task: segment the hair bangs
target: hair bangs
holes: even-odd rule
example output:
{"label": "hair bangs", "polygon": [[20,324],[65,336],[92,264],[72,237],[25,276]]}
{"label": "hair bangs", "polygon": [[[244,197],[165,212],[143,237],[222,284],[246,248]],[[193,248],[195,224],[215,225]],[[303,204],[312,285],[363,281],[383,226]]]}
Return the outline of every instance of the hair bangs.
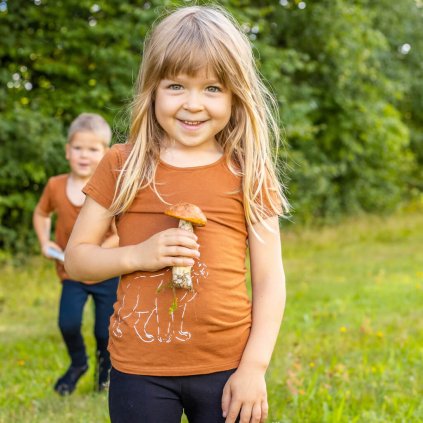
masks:
{"label": "hair bangs", "polygon": [[193,28],[186,28],[178,33],[169,43],[165,51],[158,70],[161,79],[171,77],[175,77],[181,74],[191,76],[195,76],[201,71],[205,70],[206,77],[216,77],[221,83],[225,84],[226,79],[222,61],[222,56],[217,53],[212,41],[207,38],[202,32],[200,28],[194,28],[198,25],[193,25]]}

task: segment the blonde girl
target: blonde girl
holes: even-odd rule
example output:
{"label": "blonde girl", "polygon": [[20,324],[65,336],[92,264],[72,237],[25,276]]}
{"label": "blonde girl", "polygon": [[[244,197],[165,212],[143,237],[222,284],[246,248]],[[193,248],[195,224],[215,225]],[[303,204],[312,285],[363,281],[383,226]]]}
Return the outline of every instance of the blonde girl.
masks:
{"label": "blonde girl", "polygon": [[[132,123],[127,143],[113,146],[84,190],[87,196],[66,251],[66,269],[76,278],[94,280],[105,279],[116,274],[122,275],[110,324],[109,348],[112,362],[109,402],[110,417],[113,423],[155,422],[180,422],[183,410],[191,422],[263,422],[268,414],[265,375],[277,337],[284,309],[285,289],[278,222],[278,217],[288,209],[271,158],[272,147],[278,139],[274,102],[258,76],[250,43],[231,16],[221,8],[196,6],[177,9],[155,25],[146,42],[132,107]],[[179,228],[177,220],[164,214],[169,204],[192,203],[200,207],[207,217],[207,224],[193,233]],[[193,291],[170,288],[171,266],[192,266]],[[114,215],[121,245],[114,249],[102,249],[99,244]],[[247,244],[251,263],[252,299],[250,303],[245,283]]]}

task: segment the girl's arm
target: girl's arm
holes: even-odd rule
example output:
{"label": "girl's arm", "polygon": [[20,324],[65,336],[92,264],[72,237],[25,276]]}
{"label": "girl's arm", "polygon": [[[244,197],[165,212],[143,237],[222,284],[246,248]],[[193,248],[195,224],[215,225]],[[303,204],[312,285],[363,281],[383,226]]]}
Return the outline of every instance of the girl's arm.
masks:
{"label": "girl's arm", "polygon": [[282,261],[280,236],[278,220],[276,216],[265,220],[272,230],[272,233],[261,223],[254,224],[254,231],[249,229],[249,243],[251,267],[252,291],[252,325],[250,335],[239,366],[235,373],[230,377],[224,388],[222,399],[222,410],[227,423],[234,423],[240,412],[240,422],[263,422],[267,417],[268,409],[265,379],[265,373],[270,361],[279,331],[284,309],[286,296],[285,287],[285,279]]}
{"label": "girl's arm", "polygon": [[69,275],[76,280],[83,280],[98,281],[140,270],[145,271],[155,271],[168,266],[191,266],[195,264],[193,258],[199,257],[197,239],[196,235],[182,229],[173,228],[158,233],[141,243],[124,247],[104,248],[100,245],[108,229],[113,218],[107,209],[103,207],[90,197],[87,196],[74,227],[65,252],[65,268]]}
{"label": "girl's arm", "polygon": [[104,240],[103,241],[101,245],[102,248],[109,248],[118,247],[119,245],[119,239],[116,226],[115,219],[113,219],[111,223],[111,227],[112,233]]}

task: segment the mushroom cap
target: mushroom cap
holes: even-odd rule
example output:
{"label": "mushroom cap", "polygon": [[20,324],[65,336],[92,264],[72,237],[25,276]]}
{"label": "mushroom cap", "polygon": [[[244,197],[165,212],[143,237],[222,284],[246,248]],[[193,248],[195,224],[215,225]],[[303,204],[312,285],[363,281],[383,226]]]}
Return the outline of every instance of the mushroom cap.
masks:
{"label": "mushroom cap", "polygon": [[207,222],[207,218],[199,207],[193,204],[182,202],[177,204],[173,205],[164,211],[165,214],[169,216],[187,221],[191,223],[196,226],[205,226]]}

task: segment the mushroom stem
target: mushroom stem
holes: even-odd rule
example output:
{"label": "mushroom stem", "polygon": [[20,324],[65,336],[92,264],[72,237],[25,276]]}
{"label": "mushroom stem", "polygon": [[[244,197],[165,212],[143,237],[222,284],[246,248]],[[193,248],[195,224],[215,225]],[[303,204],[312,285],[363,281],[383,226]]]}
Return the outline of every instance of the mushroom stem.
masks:
{"label": "mushroom stem", "polygon": [[[192,280],[191,276],[191,272],[192,266],[182,267],[174,266],[172,269],[172,286],[178,288],[182,288],[192,290],[193,288]],[[182,219],[179,222],[179,228],[192,232],[193,232],[193,225],[189,222]]]}

